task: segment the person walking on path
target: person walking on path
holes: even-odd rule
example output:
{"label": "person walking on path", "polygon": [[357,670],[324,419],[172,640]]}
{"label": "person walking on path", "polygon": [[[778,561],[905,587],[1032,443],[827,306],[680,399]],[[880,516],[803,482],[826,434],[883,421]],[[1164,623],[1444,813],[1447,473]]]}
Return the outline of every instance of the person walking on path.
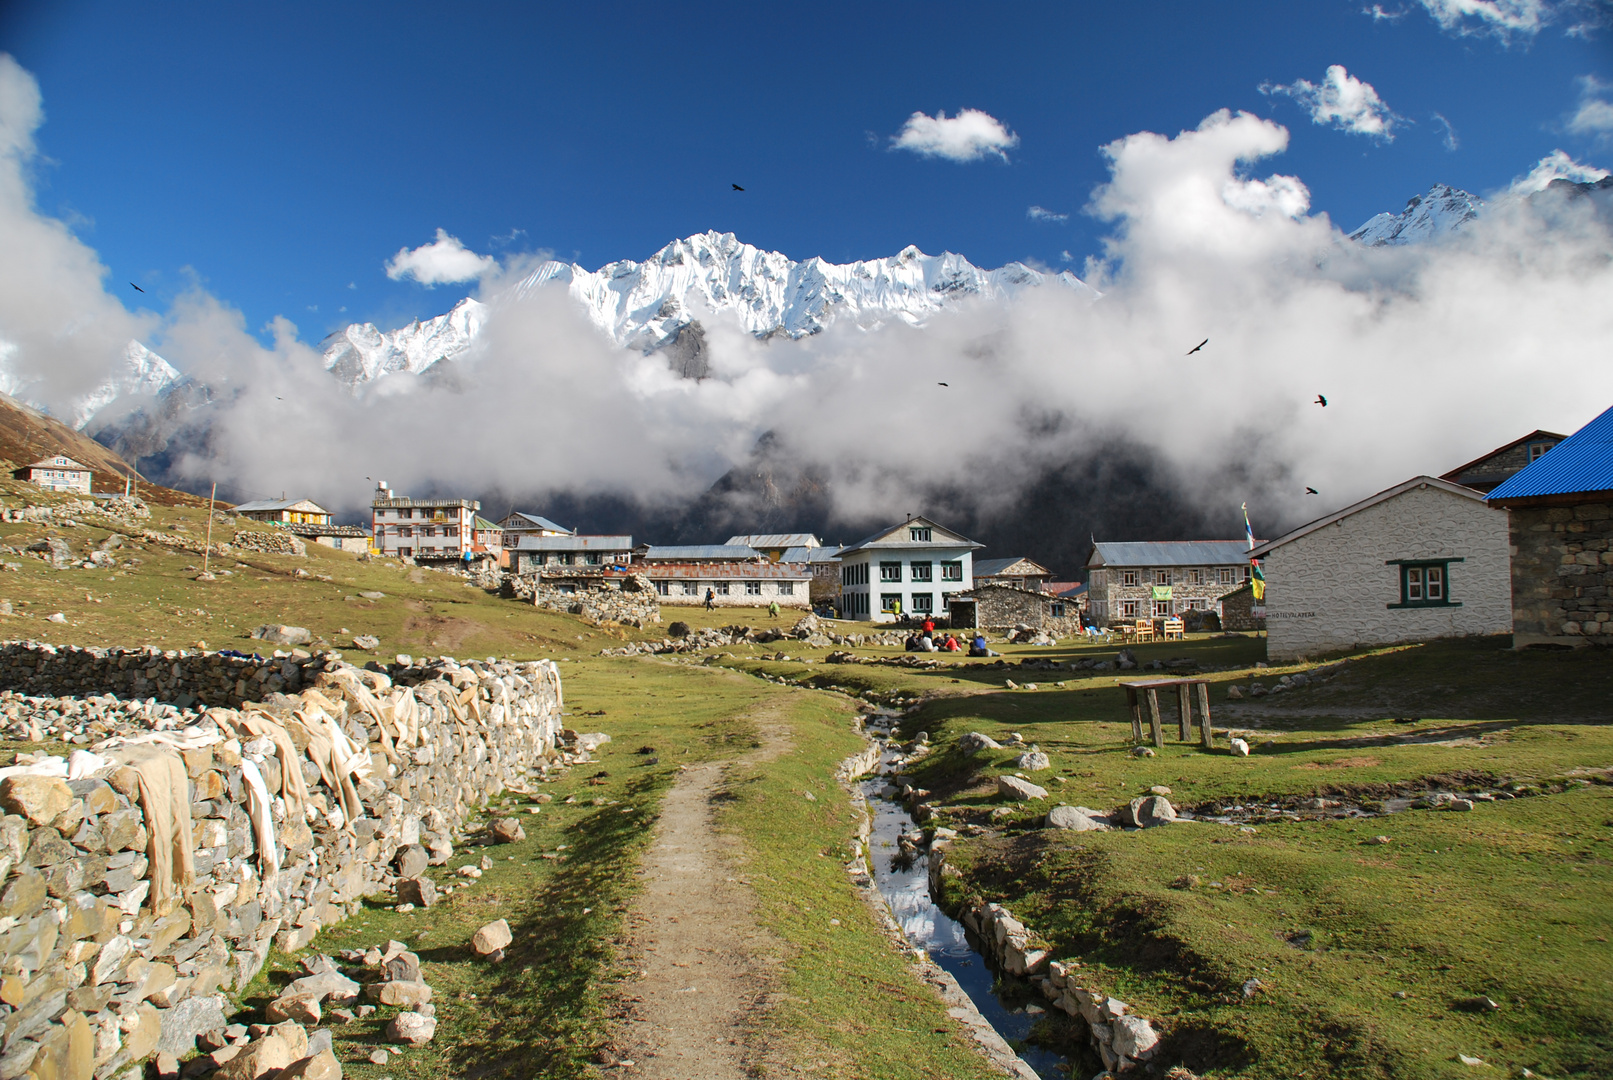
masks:
{"label": "person walking on path", "polygon": [[771,618],[778,619],[780,612],[780,610],[778,602],[775,600],[770,603],[768,609],[768,613]]}
{"label": "person walking on path", "polygon": [[713,589],[708,587],[705,596],[705,608],[708,610],[714,610],[714,598],[715,594]]}

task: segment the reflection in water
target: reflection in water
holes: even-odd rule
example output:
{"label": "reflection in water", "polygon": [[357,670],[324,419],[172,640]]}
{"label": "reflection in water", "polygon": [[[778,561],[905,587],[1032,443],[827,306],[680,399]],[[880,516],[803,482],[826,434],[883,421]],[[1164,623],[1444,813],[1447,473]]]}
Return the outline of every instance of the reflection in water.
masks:
{"label": "reflection in water", "polygon": [[952,975],[982,1014],[1044,1080],[1064,1080],[1067,1074],[1059,1068],[1063,1060],[1056,1054],[1022,1043],[1036,1018],[1019,1006],[1005,1006],[993,992],[994,973],[968,942],[966,928],[940,910],[929,896],[926,859],[902,857],[896,838],[917,828],[903,806],[878,797],[884,779],[864,781],[863,788],[873,820],[868,861],[878,888],[910,943],[926,951],[933,960]]}

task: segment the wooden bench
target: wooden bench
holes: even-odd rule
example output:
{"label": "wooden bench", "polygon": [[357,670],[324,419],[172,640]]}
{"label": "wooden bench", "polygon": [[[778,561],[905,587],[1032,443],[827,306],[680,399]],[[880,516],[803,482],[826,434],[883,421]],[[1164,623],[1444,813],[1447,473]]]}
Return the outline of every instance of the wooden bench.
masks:
{"label": "wooden bench", "polygon": [[1123,639],[1128,642],[1152,642],[1154,638],[1154,629],[1151,621],[1139,620],[1123,630]]}
{"label": "wooden bench", "polygon": [[1164,618],[1163,625],[1163,640],[1167,641],[1176,640],[1185,640],[1185,627],[1184,620],[1178,617]]}
{"label": "wooden bench", "polygon": [[1133,741],[1139,743],[1143,740],[1141,691],[1146,699],[1151,737],[1156,748],[1163,749],[1164,740],[1158,693],[1162,689],[1174,687],[1177,692],[1179,711],[1179,739],[1184,742],[1190,740],[1192,723],[1192,698],[1195,688],[1200,714],[1200,739],[1203,749],[1213,749],[1213,740],[1209,704],[1208,680],[1197,678],[1160,678],[1118,684],[1125,690],[1131,715]]}

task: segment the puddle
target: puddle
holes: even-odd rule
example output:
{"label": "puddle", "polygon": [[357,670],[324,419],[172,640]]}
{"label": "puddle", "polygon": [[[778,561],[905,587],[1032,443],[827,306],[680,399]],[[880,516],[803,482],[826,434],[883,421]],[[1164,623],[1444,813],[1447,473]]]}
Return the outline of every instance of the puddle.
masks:
{"label": "puddle", "polygon": [[922,848],[915,857],[902,858],[898,838],[905,833],[916,836],[922,831],[902,805],[879,796],[887,781],[882,777],[861,782],[872,821],[868,858],[876,886],[910,943],[951,974],[987,1021],[1012,1045],[1020,1058],[1044,1080],[1067,1080],[1069,1073],[1064,1057],[1024,1042],[1035,1022],[1040,1018],[1045,1001],[1034,1005],[1038,1012],[1027,1012],[1023,1003],[1006,1003],[992,992],[996,976],[985,958],[969,943],[967,929],[934,905],[929,894],[926,858]]}

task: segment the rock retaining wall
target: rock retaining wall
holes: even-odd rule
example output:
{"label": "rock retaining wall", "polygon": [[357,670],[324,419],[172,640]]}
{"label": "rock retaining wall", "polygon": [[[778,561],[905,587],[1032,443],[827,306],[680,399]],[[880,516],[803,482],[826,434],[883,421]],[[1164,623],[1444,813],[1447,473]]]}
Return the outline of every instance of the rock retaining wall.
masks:
{"label": "rock retaining wall", "polygon": [[[469,814],[508,784],[561,762],[561,686],[553,663],[463,663],[445,658],[376,670],[354,668],[333,655],[265,660],[134,650],[84,650],[13,642],[0,653],[0,716],[11,737],[76,744],[69,760],[19,754],[19,766],[0,772],[0,1020],[5,1030],[0,1077],[139,1078],[144,1058],[158,1051],[183,1057],[199,1036],[225,1025],[223,991],[242,988],[260,969],[272,944],[296,952],[324,926],[356,910],[362,896],[394,888],[401,871],[447,860]],[[245,708],[183,708],[154,700],[195,692],[211,703],[260,698]]]}
{"label": "rock retaining wall", "polygon": [[648,578],[637,574],[620,577],[584,577],[577,580],[547,581],[537,574],[507,576],[504,580],[509,595],[546,609],[578,615],[594,623],[613,623],[641,627],[660,622],[660,607],[653,585]]}

